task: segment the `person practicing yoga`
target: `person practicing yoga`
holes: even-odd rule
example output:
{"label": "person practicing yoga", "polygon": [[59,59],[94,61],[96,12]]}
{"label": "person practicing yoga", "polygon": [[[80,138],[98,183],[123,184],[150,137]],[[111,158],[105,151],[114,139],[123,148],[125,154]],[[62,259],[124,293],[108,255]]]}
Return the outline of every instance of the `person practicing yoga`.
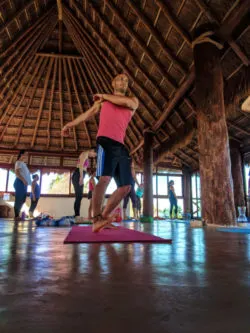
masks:
{"label": "person practicing yoga", "polygon": [[23,150],[21,150],[18,155],[17,160],[15,164],[15,172],[16,178],[14,182],[15,196],[14,210],[15,216],[15,221],[21,221],[20,212],[22,208],[22,207],[26,200],[27,196],[27,189],[28,185],[31,185],[31,179],[30,172],[25,162],[24,161],[25,159],[28,155],[28,153]]}
{"label": "person practicing yoga", "polygon": [[170,203],[170,216],[171,220],[173,217],[172,212],[173,214],[173,207],[174,209],[174,218],[177,218],[177,209],[178,211],[177,202],[177,198],[174,187],[174,182],[175,181],[171,180],[168,185],[168,192]]}
{"label": "person practicing yoga", "polygon": [[132,203],[134,218],[136,220],[138,219],[137,204],[137,200],[135,190],[135,182],[139,187],[139,183],[136,177],[135,166],[133,160],[131,163],[131,170],[132,176],[131,189],[129,193],[125,196],[123,203],[123,217],[124,219],[128,219],[126,212],[129,200],[129,198],[131,199]]}
{"label": "person practicing yoga", "polygon": [[31,203],[29,210],[29,215],[32,219],[34,216],[34,210],[36,209],[40,196],[40,185],[38,184],[39,178],[38,174],[34,174],[32,177],[33,180],[32,181],[30,197]]}
{"label": "person practicing yoga", "polygon": [[92,202],[93,192],[95,188],[96,184],[95,179],[95,175],[94,173],[90,173],[89,187],[88,196],[89,203],[88,214],[88,219],[91,220],[92,218]]}
{"label": "person practicing yoga", "polygon": [[95,157],[96,155],[95,151],[93,149],[91,150],[85,151],[81,153],[78,159],[77,164],[72,176],[72,183],[74,188],[75,194],[74,210],[76,222],[80,222],[80,215],[81,203],[83,195],[83,184],[87,169],[89,165],[89,158],[91,157]]}
{"label": "person practicing yoga", "polygon": [[[100,111],[100,119],[97,137],[97,169],[96,176],[100,178],[95,188],[93,195],[93,232],[98,232],[112,221],[111,213],[118,205],[125,196],[130,192],[132,179],[131,168],[131,160],[129,153],[124,144],[124,140],[127,128],[130,121],[139,104],[137,98],[127,96],[128,84],[128,78],[126,74],[119,74],[112,81],[113,94],[95,94],[94,99],[95,103],[90,109],[71,122],[67,123],[62,130],[62,135],[67,136],[70,128],[88,120]],[[102,205],[106,190],[110,182],[113,176],[118,186],[115,192],[111,195],[103,211],[102,210]]]}

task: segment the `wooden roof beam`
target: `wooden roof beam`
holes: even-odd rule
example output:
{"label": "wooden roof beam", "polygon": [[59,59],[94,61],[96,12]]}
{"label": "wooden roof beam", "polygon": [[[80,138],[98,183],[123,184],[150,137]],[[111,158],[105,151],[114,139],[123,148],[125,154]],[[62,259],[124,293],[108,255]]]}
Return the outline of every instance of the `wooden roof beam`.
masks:
{"label": "wooden roof beam", "polygon": [[27,10],[34,2],[34,0],[30,0],[25,6],[21,6],[23,7],[15,13],[13,17],[12,17],[2,26],[0,30],[0,33],[1,35],[8,26],[10,24],[17,19],[20,14],[25,11],[27,11]]}
{"label": "wooden roof beam", "polygon": [[31,35],[31,31],[33,31],[38,26],[40,26],[44,19],[50,17],[50,16],[54,11],[55,13],[55,6],[53,6],[47,11],[39,17],[35,23],[27,28],[21,35],[21,36],[16,39],[13,43],[4,50],[0,55],[1,58],[5,57],[13,48],[16,48],[17,44],[21,42],[25,37],[29,37]]}
{"label": "wooden roof beam", "polygon": [[[5,126],[0,136],[0,140],[2,140],[8,127],[14,116],[15,116],[19,109],[21,105],[24,100],[26,94],[37,73],[39,68],[41,65],[43,60],[41,59],[38,64],[38,65],[35,70],[28,83],[28,84],[23,92],[22,96],[18,104],[13,111],[5,125]],[[5,112],[6,116],[10,109],[10,104],[9,104],[7,109]],[[36,62],[36,58],[34,58],[33,61],[33,66]],[[2,120],[6,118],[2,118],[1,120]],[[25,78],[26,80],[26,75]]]}
{"label": "wooden roof beam", "polygon": [[[70,107],[71,116],[72,120],[73,121],[75,117],[72,102],[71,90],[70,86],[68,73],[67,68],[66,60],[64,58],[63,60],[63,64],[64,70],[68,92]],[[73,134],[75,146],[76,151],[78,151],[78,144],[77,140],[76,131],[75,127],[73,127]]]}
{"label": "wooden roof beam", "polygon": [[[84,113],[84,111],[82,107],[78,92],[75,79],[71,64],[68,60],[69,69],[70,69],[71,80],[73,84],[74,89],[76,94],[76,96],[81,112]],[[84,126],[88,140],[89,146],[90,149],[92,146],[91,139],[88,128],[87,127],[86,123],[85,121]]]}
{"label": "wooden roof beam", "polygon": [[129,6],[136,14],[139,18],[144,24],[160,45],[162,49],[167,56],[176,66],[181,72],[182,74],[186,74],[187,72],[186,68],[181,64],[179,60],[173,52],[166,44],[162,37],[154,26],[153,26],[151,22],[147,17],[140,9],[137,4],[132,0],[126,1]]}
{"label": "wooden roof beam", "polygon": [[[92,106],[93,102],[90,98],[88,94],[83,82],[82,77],[83,76],[84,81],[92,95],[93,97],[94,93],[85,73],[84,72],[83,68],[82,68],[80,60],[73,60],[73,63],[75,67],[77,73],[78,79],[80,83],[82,90],[84,93],[86,97],[87,103],[89,108]],[[96,120],[96,116],[94,116],[94,120],[96,128],[96,133],[98,130],[98,125]],[[81,77],[80,70],[82,74],[82,76]]]}
{"label": "wooden roof beam", "polygon": [[[247,56],[243,51],[232,38],[232,33],[236,26],[240,23],[242,19],[246,14],[250,7],[250,0],[243,0],[237,5],[233,4],[233,11],[230,11],[230,15],[224,20],[223,25],[219,30],[219,35],[223,40],[227,41],[238,57],[240,58],[244,65],[248,66],[250,63],[250,61]],[[200,8],[205,14],[209,20],[216,23],[218,27],[221,25],[217,17],[212,11],[207,4],[205,4],[203,0],[194,0]]]}
{"label": "wooden roof beam", "polygon": [[[144,53],[148,56],[151,61],[155,66],[158,70],[159,72],[163,74],[166,81],[175,89],[176,87],[176,83],[173,78],[169,75],[168,71],[164,68],[163,64],[160,64],[158,60],[155,55],[151,54],[153,53],[149,51],[149,49],[145,43],[138,34],[134,32],[134,31],[121,14],[121,13],[113,3],[113,1],[107,1],[107,5],[115,14],[118,17],[124,28],[127,32],[131,38],[135,39],[135,40],[142,49]],[[71,1],[74,2],[74,0]]]}
{"label": "wooden roof beam", "polygon": [[45,79],[44,85],[44,89],[40,104],[39,112],[38,114],[36,123],[32,140],[31,145],[30,147],[33,148],[36,140],[37,133],[40,120],[43,109],[44,104],[45,100],[46,93],[49,81],[50,75],[51,75],[53,66],[54,60],[55,59],[51,58],[49,63],[47,73]]}
{"label": "wooden roof beam", "polygon": [[48,149],[50,145],[51,133],[51,124],[52,114],[53,102],[55,87],[56,76],[58,67],[58,58],[56,58],[55,61],[53,76],[52,80],[51,95],[49,105],[49,113],[47,129],[47,149]]}
{"label": "wooden roof beam", "polygon": [[[60,109],[60,119],[61,131],[64,126],[63,111],[63,102],[62,85],[62,59],[58,59],[59,63],[58,77],[59,83],[59,91]],[[63,151],[64,147],[64,140],[65,140],[64,136],[61,136],[61,148]]]}
{"label": "wooden roof beam", "polygon": [[36,55],[44,57],[58,58],[63,59],[82,59],[84,58],[80,55],[63,54],[51,53],[49,53],[37,52]]}
{"label": "wooden roof beam", "polygon": [[167,6],[166,3],[161,0],[155,0],[155,1],[159,7],[160,7],[167,18],[168,20],[175,29],[182,37],[187,43],[190,47],[192,43],[191,37],[189,35],[180,24],[171,12]]}

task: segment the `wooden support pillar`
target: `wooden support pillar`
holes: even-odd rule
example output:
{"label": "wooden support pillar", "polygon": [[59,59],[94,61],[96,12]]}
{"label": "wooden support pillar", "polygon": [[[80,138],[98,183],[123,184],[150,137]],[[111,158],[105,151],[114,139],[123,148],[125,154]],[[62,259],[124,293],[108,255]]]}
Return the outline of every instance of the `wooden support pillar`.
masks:
{"label": "wooden support pillar", "polygon": [[244,188],[243,175],[243,171],[242,156],[240,150],[239,143],[232,140],[230,142],[230,146],[231,166],[232,174],[234,190],[234,197],[236,212],[237,214],[237,207],[240,206],[246,206]]}
{"label": "wooden support pillar", "polygon": [[191,179],[192,173],[190,169],[188,168],[184,168],[183,171],[183,187],[184,205],[184,213],[191,213],[192,209],[191,190]]}
{"label": "wooden support pillar", "polygon": [[220,57],[220,44],[215,41],[212,36],[205,38],[200,37],[197,41],[197,44],[193,43],[194,49],[194,59],[196,78],[196,91],[198,138],[201,186],[202,214],[205,221],[210,224],[214,224],[231,225],[236,223],[236,218],[231,170],[231,165],[229,147],[228,131],[226,121],[224,102],[223,80]]}
{"label": "wooden support pillar", "polygon": [[144,132],[144,150],[143,157],[144,179],[144,185],[143,208],[143,217],[141,218],[141,222],[153,222],[153,138],[154,134],[152,131],[148,130]]}

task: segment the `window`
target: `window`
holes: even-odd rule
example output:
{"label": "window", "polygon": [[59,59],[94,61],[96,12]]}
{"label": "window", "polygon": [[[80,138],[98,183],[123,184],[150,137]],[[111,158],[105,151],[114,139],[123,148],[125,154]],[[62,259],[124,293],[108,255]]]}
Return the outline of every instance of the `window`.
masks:
{"label": "window", "polygon": [[[31,176],[31,182],[33,180],[32,177],[33,175],[37,174],[39,177],[38,184],[41,185],[41,171],[39,170],[35,170],[33,171],[32,169]],[[29,185],[27,189],[28,192],[31,192],[31,186]]]}
{"label": "window", "polygon": [[153,195],[157,195],[157,185],[156,187],[157,176],[155,175],[153,175]]}
{"label": "window", "polygon": [[168,195],[168,188],[167,184],[168,180],[167,181],[167,176],[159,175],[158,176],[158,195]]}
{"label": "window", "polygon": [[66,195],[70,193],[69,192],[70,172],[66,171],[62,173],[51,172],[42,174],[42,184],[41,193],[44,194],[62,194]]}
{"label": "window", "polygon": [[9,170],[9,175],[8,184],[7,191],[10,192],[15,192],[14,186],[14,182],[16,178],[16,176],[13,170]]}
{"label": "window", "polygon": [[1,192],[5,192],[6,190],[7,177],[8,171],[9,170],[5,169],[0,168],[0,190]]}
{"label": "window", "polygon": [[110,183],[107,189],[106,194],[110,194],[109,195],[113,193],[117,188],[116,184],[114,179],[112,178]]}
{"label": "window", "polygon": [[193,217],[200,218],[201,216],[201,196],[200,181],[200,177],[199,173],[196,173],[192,175],[192,213]]}
{"label": "window", "polygon": [[182,196],[183,195],[182,192],[182,177],[171,176],[167,177],[169,178],[168,181],[173,180],[174,182],[174,186],[175,192],[177,196],[178,198],[178,196]]}
{"label": "window", "polygon": [[169,215],[170,203],[168,198],[164,198],[166,199],[158,199],[158,216],[161,217],[169,217]]}
{"label": "window", "polygon": [[245,173],[245,187],[246,193],[249,197],[250,195],[249,183],[250,175],[250,169],[249,165],[245,165],[244,169]]}

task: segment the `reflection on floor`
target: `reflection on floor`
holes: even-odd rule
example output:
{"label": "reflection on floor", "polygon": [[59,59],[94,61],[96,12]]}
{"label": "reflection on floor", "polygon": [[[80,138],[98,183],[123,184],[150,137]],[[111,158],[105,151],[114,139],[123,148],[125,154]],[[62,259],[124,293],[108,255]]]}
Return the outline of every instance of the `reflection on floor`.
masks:
{"label": "reflection on floor", "polygon": [[21,332],[32,333],[49,332],[54,333],[61,332],[114,333],[152,333],[187,333],[192,332],[249,333],[250,320],[250,235],[220,233],[213,229],[193,229],[184,224],[161,221],[152,224],[124,223],[126,227],[173,239],[173,244],[91,244],[63,245],[63,241],[70,228],[37,228],[30,222],[22,222],[18,224],[0,219],[0,333]]}

